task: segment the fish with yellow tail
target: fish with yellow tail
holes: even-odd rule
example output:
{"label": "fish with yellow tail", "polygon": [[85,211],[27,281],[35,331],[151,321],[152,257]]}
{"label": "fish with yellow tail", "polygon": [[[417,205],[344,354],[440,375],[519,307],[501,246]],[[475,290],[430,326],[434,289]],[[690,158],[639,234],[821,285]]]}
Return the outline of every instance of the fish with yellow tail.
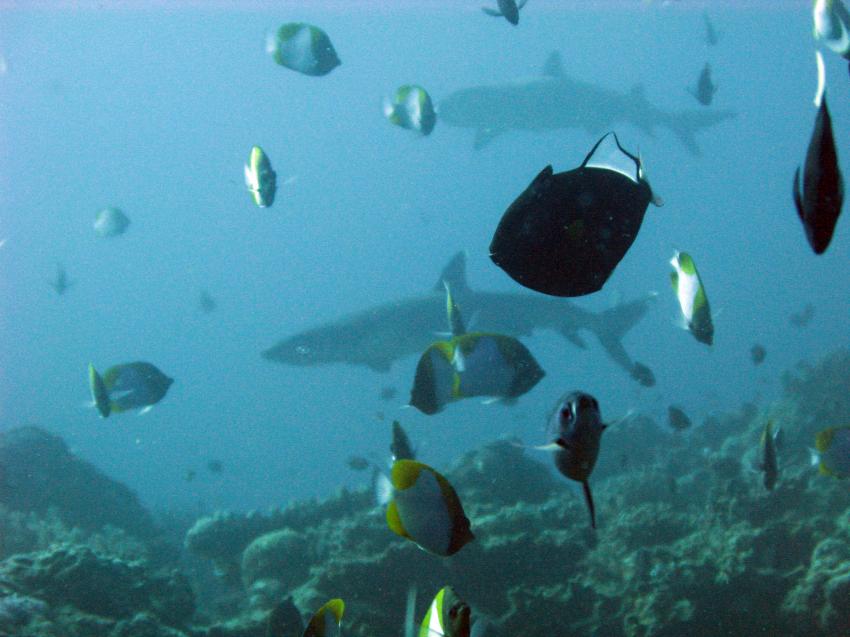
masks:
{"label": "fish with yellow tail", "polygon": [[439,591],[433,600],[421,624],[418,637],[469,637],[471,632],[470,607],[462,600],[458,596],[450,586],[446,586]]}
{"label": "fish with yellow tail", "polygon": [[850,426],[842,426],[824,429],[816,434],[815,445],[815,450],[812,450],[812,464],[818,466],[819,474],[839,478],[850,478]]}
{"label": "fish with yellow tail", "polygon": [[329,601],[320,608],[311,618],[304,632],[302,637],[340,637],[341,633],[341,624],[345,606],[343,599],[335,598]]}
{"label": "fish with yellow tail", "polygon": [[422,354],[417,365],[409,404],[430,416],[440,411],[448,404],[465,398],[480,396],[500,400],[513,400],[531,390],[543,377],[545,373],[527,348],[514,337],[500,334],[481,332],[466,332],[466,328],[448,285],[446,285],[446,309],[451,335],[449,340],[435,342]]}
{"label": "fish with yellow tail", "polygon": [[411,460],[398,460],[393,463],[390,476],[392,491],[386,513],[388,527],[396,534],[412,541],[424,550],[442,556],[453,555],[474,538],[470,528],[470,522],[454,489],[444,476],[425,464]]}
{"label": "fish with yellow tail", "polygon": [[676,251],[670,263],[674,269],[670,276],[673,289],[679,303],[684,323],[683,327],[692,333],[696,340],[710,346],[713,342],[714,329],[708,299],[700,275],[692,258],[688,253]]}
{"label": "fish with yellow tail", "polygon": [[602,421],[598,401],[591,395],[581,391],[572,391],[565,394],[558,402],[548,420],[547,431],[557,430],[558,436],[552,443],[534,448],[540,450],[553,452],[557,469],[566,477],[581,483],[590,518],[592,528],[596,529],[595,507],[588,481],[598,457],[602,432],[608,427]]}

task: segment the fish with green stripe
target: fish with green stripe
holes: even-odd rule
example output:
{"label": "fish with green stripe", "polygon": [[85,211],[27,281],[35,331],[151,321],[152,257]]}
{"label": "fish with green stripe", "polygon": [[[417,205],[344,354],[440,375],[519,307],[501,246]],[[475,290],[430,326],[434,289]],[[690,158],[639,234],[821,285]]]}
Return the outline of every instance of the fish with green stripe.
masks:
{"label": "fish with green stripe", "polygon": [[102,375],[98,373],[94,366],[90,363],[88,368],[89,386],[94,405],[104,419],[112,414],[138,409],[142,413],[149,411],[153,406],[164,398],[173,380],[151,363],[138,361],[112,366]]}
{"label": "fish with green stripe", "polygon": [[308,76],[324,76],[341,64],[339,58],[327,33],[318,27],[307,23],[293,22],[282,25],[275,34],[269,35],[266,42],[266,50],[272,56],[276,63],[280,65]]}
{"label": "fish with green stripe", "polygon": [[418,637],[469,637],[471,629],[471,614],[470,607],[462,600],[449,585],[440,590],[434,598],[421,624]]}
{"label": "fish with green stripe", "polygon": [[841,426],[828,428],[816,433],[815,448],[812,452],[812,464],[818,468],[820,474],[837,478],[850,478],[850,426]]}
{"label": "fish with green stripe", "polygon": [[683,327],[691,332],[696,340],[710,346],[713,342],[714,330],[709,303],[701,278],[693,259],[688,253],[677,251],[670,262],[674,269],[670,275],[672,287],[679,303],[684,323]]}
{"label": "fish with green stripe", "polygon": [[277,186],[277,176],[266,153],[260,146],[252,146],[249,160],[244,167],[244,177],[246,186],[251,194],[254,202],[260,208],[270,207],[274,202]]}
{"label": "fish with green stripe", "polygon": [[311,618],[304,632],[302,637],[340,637],[341,633],[341,626],[345,605],[343,599],[335,598],[329,601],[320,608]]}

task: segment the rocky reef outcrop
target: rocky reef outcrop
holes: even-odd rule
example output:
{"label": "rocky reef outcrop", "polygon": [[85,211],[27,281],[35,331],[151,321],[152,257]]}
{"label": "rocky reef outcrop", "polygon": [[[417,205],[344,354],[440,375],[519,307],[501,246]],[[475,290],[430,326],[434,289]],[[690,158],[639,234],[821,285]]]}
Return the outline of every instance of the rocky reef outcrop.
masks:
{"label": "rocky reef outcrop", "polygon": [[134,493],[125,486],[106,476],[91,464],[73,455],[61,438],[37,427],[27,426],[0,433],[0,505],[10,511],[44,514],[51,510],[67,525],[95,531],[106,525],[122,528],[137,537],[153,537],[156,533],[156,527],[150,513],[142,507]]}

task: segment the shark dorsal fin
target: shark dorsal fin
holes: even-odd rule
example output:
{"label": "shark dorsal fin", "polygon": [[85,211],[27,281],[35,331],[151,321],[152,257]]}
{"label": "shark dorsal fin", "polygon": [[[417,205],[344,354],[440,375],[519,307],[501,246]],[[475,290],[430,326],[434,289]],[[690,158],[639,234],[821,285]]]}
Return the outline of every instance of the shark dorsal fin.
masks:
{"label": "shark dorsal fin", "polygon": [[447,284],[455,295],[462,297],[469,289],[466,278],[466,251],[458,251],[452,258],[443,269],[433,289],[436,292],[445,293]]}
{"label": "shark dorsal fin", "polygon": [[544,64],[543,71],[544,76],[557,79],[564,77],[562,60],[559,52],[553,51],[547,58]]}

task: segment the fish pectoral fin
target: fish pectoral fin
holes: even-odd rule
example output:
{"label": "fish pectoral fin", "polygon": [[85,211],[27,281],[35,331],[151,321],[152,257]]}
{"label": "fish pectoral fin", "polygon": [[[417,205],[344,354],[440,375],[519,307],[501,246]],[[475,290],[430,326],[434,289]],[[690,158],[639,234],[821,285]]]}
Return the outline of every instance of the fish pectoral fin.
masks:
{"label": "fish pectoral fin", "polygon": [[800,169],[799,167],[795,170],[793,185],[793,197],[798,216],[802,220],[804,220],[804,213],[802,195],[800,191]]}
{"label": "fish pectoral fin", "polygon": [[499,10],[493,9],[489,7],[482,7],[482,11],[486,14],[490,16],[497,17],[502,17],[503,15]]}

